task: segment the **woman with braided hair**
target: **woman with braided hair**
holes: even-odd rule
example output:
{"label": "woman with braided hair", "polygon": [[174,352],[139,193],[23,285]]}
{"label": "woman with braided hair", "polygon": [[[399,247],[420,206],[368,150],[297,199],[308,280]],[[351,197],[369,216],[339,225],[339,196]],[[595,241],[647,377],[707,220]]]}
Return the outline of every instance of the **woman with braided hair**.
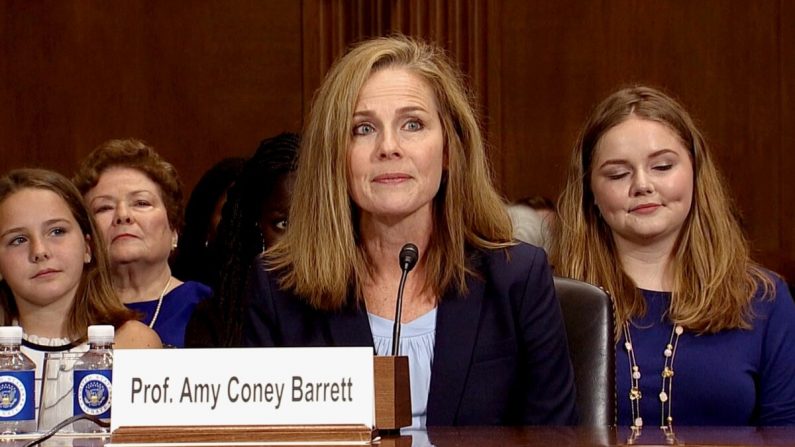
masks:
{"label": "woman with braided hair", "polygon": [[252,158],[246,162],[239,177],[228,193],[216,239],[220,268],[217,287],[212,299],[200,304],[189,322],[186,335],[186,347],[202,347],[239,346],[241,337],[242,313],[246,303],[242,300],[251,261],[279,238],[286,228],[299,141],[297,134],[284,133],[263,141]]}

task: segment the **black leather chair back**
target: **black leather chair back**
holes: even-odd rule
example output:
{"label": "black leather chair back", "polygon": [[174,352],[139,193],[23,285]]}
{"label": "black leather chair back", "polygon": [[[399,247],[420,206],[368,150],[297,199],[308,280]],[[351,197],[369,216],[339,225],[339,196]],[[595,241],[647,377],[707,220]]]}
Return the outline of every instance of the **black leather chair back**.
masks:
{"label": "black leather chair back", "polygon": [[579,426],[616,426],[615,358],[614,325],[613,307],[609,296],[604,290],[587,283],[567,278],[555,277],[554,282],[557,296],[561,304],[575,377]]}

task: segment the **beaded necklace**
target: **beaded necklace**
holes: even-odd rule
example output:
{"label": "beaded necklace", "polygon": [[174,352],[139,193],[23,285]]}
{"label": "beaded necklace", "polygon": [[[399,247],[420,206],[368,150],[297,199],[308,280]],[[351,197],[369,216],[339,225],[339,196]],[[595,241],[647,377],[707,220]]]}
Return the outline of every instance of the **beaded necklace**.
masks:
{"label": "beaded necklace", "polygon": [[[663,350],[664,364],[661,373],[662,381],[661,390],[658,395],[661,405],[661,422],[660,427],[670,444],[676,440],[673,432],[672,401],[672,388],[674,373],[674,362],[679,339],[685,329],[680,325],[674,323],[668,342]],[[637,364],[628,321],[622,327],[625,339],[625,346],[629,359],[631,383],[629,395],[632,416],[631,435],[629,440],[630,444],[639,436],[643,425],[643,420],[640,413],[640,402],[642,395],[639,382],[641,377],[641,371]]]}
{"label": "beaded necklace", "polygon": [[164,298],[164,296],[170,285],[171,281],[171,276],[169,276],[168,280],[159,297],[155,311],[151,320],[148,326],[153,329],[159,315]]}

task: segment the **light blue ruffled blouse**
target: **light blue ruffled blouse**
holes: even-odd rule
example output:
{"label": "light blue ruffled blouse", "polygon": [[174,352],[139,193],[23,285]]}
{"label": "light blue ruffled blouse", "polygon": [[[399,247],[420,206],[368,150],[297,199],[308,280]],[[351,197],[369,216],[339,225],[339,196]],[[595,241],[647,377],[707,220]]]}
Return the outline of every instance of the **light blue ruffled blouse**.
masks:
{"label": "light blue ruffled blouse", "polygon": [[[412,429],[424,429],[426,424],[427,405],[431,376],[431,367],[433,360],[437,309],[435,308],[411,322],[402,324],[399,347],[401,355],[407,356],[409,360],[409,367],[412,407]],[[391,355],[393,324],[393,320],[386,319],[367,312],[377,355],[384,356]]]}

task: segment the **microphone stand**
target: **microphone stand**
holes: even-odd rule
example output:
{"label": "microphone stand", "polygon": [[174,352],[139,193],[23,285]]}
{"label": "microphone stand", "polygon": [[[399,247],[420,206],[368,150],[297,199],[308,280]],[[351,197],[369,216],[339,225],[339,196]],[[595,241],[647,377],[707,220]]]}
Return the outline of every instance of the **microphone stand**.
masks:
{"label": "microphone stand", "polygon": [[392,356],[397,356],[399,353],[399,340],[401,328],[403,293],[408,273],[414,268],[419,258],[419,252],[417,246],[411,243],[407,243],[401,249],[399,255],[399,262],[402,272],[396,302],[396,307],[395,318],[393,326],[392,347]]}
{"label": "microphone stand", "polygon": [[403,295],[405,283],[409,270],[404,268],[403,267],[396,303],[396,317],[393,325],[392,346],[391,356],[399,356],[399,341],[401,330],[402,309]]}
{"label": "microphone stand", "polygon": [[400,252],[399,259],[402,272],[396,303],[396,312],[393,329],[392,346],[391,356],[374,356],[374,370],[376,427],[379,431],[393,432],[412,424],[410,387],[408,357],[398,355],[402,313],[403,293],[407,276],[417,262],[419,255],[417,247],[410,243],[403,246]]}

